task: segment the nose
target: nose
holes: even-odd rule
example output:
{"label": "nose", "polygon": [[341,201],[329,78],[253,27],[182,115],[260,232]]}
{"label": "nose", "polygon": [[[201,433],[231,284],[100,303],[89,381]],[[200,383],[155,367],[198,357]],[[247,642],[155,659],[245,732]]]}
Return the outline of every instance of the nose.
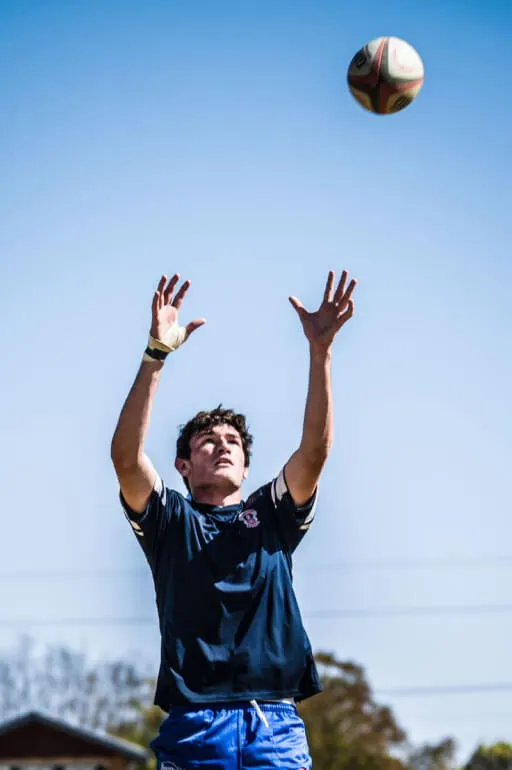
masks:
{"label": "nose", "polygon": [[220,438],[219,436],[219,441],[217,447],[218,454],[222,456],[229,454],[230,446],[226,437],[221,436]]}

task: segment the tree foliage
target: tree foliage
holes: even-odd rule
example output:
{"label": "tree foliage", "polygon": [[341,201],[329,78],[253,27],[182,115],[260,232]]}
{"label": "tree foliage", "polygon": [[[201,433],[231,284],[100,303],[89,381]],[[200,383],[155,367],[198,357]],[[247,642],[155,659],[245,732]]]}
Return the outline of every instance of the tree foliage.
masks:
{"label": "tree foliage", "polygon": [[512,744],[507,742],[498,742],[489,746],[479,745],[465,766],[463,770],[510,770],[512,767]]}
{"label": "tree foliage", "polygon": [[24,636],[15,649],[0,656],[0,719],[6,719],[24,711],[35,709],[46,711],[66,720],[95,729],[105,729],[122,721],[138,719],[137,704],[151,702],[153,683],[151,678],[131,663],[122,661],[90,663],[83,653],[73,651],[63,647],[48,647],[42,653],[38,653],[34,641]]}
{"label": "tree foliage", "polygon": [[[149,706],[138,703],[136,707],[137,718],[129,720],[125,722],[111,727],[109,731],[111,734],[132,742],[146,748],[157,734],[160,726],[166,715],[159,707],[153,705]],[[156,766],[156,760],[152,755],[144,765],[144,770],[155,770]]]}
{"label": "tree foliage", "polygon": [[383,770],[398,770],[402,765],[399,751],[405,744],[406,734],[396,720],[390,708],[376,703],[362,667],[352,662],[339,662],[332,654],[320,653],[315,657],[320,670],[324,692],[303,702],[298,709],[305,722],[315,770],[372,770],[377,767]]}
{"label": "tree foliage", "polygon": [[456,744],[452,738],[446,738],[435,744],[425,744],[410,751],[408,758],[408,765],[411,770],[452,770],[455,765],[455,760]]}
{"label": "tree foliage", "polygon": [[[84,654],[61,647],[50,647],[38,654],[34,642],[25,637],[13,651],[0,656],[0,720],[29,709],[46,710],[62,718],[81,725],[103,730],[146,748],[157,733],[165,714],[153,704],[154,678],[132,663],[122,660],[107,662],[89,662]],[[453,770],[455,747],[453,740],[446,738],[437,744],[411,748],[404,730],[389,707],[376,702],[363,668],[354,662],[338,661],[332,654],[320,653],[316,656],[325,692],[300,704],[299,711],[305,722],[315,770]],[[488,748],[480,747],[463,770],[509,770],[512,750],[508,743]],[[154,760],[150,759],[143,770],[154,770]]]}

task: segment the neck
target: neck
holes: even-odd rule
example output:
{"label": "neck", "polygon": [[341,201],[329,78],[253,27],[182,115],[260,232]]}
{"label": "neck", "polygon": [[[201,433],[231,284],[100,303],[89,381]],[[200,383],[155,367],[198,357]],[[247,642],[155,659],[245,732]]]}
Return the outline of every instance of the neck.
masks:
{"label": "neck", "polygon": [[195,487],[191,492],[192,497],[196,502],[215,506],[216,507],[222,507],[231,505],[235,505],[241,502],[242,496],[241,488],[230,492],[210,486],[201,486],[199,487]]}

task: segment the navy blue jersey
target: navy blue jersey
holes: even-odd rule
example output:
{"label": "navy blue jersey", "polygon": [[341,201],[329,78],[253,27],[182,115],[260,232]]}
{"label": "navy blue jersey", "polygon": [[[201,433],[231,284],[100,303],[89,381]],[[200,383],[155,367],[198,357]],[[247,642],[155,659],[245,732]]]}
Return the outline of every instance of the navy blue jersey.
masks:
{"label": "navy blue jersey", "polygon": [[262,487],[244,503],[222,507],[198,503],[170,489],[158,478],[146,510],[141,514],[134,514],[121,496],[123,507],[152,570],[161,636],[161,658],[155,701],[165,712],[175,705],[293,697],[298,701],[322,691],[308,636],[304,629],[292,582],[292,554],[309,527],[314,514],[316,496],[304,507],[296,507],[286,486],[285,478],[282,472],[274,481]]}

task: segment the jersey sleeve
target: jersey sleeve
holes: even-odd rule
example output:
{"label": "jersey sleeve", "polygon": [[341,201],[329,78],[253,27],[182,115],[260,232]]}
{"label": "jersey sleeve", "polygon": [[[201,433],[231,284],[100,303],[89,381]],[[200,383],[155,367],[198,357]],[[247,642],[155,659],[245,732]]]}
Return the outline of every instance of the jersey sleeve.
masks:
{"label": "jersey sleeve", "polygon": [[178,516],[179,510],[179,494],[166,487],[160,476],[157,476],[154,487],[146,508],[142,513],[134,512],[127,503],[120,490],[119,496],[123,511],[153,571],[157,570],[161,553],[166,539]]}
{"label": "jersey sleeve", "polygon": [[285,542],[291,553],[294,551],[308,530],[315,516],[317,502],[318,488],[314,493],[310,500],[300,507],[295,504],[287,486],[284,467],[280,473],[270,484],[270,493],[275,514]]}

